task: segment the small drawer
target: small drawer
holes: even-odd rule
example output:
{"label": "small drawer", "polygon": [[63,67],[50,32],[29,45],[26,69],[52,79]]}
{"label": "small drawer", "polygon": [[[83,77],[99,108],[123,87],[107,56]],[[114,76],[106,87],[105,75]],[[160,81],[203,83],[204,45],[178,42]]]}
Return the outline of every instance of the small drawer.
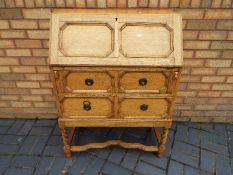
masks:
{"label": "small drawer", "polygon": [[137,91],[146,92],[161,93],[165,93],[167,92],[168,80],[167,76],[162,72],[125,72],[127,73],[123,73],[120,79],[120,90],[123,92],[139,92]]}
{"label": "small drawer", "polygon": [[70,98],[64,98],[61,103],[62,106],[61,109],[62,112],[64,117],[72,117],[76,118],[81,117],[97,117],[104,118],[111,117],[113,114],[113,104],[111,99],[109,98],[105,98],[85,97],[78,98],[74,97]]}
{"label": "small drawer", "polygon": [[92,91],[95,92],[108,92],[113,90],[113,86],[114,82],[113,78],[109,73],[105,72],[69,72],[64,74],[62,80],[61,80],[65,92],[69,92],[76,93]]}
{"label": "small drawer", "polygon": [[121,100],[119,107],[119,116],[125,118],[138,118],[136,117],[145,118],[162,118],[166,117],[168,112],[169,106],[169,102],[167,99],[153,98],[137,98],[139,99],[131,98],[125,98]]}

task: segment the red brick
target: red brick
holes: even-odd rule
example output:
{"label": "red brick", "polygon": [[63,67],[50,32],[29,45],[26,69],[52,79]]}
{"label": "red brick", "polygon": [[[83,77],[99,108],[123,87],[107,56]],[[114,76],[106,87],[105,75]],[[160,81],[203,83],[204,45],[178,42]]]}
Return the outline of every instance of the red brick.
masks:
{"label": "red brick", "polygon": [[24,7],[25,5],[23,0],[15,0],[15,6],[18,7]]}
{"label": "red brick", "polygon": [[123,8],[127,7],[127,0],[118,0],[117,3],[117,7],[119,8]]}
{"label": "red brick", "polygon": [[223,8],[231,8],[232,0],[223,0],[222,5]]}
{"label": "red brick", "polygon": [[36,69],[37,67],[37,72],[40,73],[50,73],[50,69],[49,66],[37,66]]}
{"label": "red brick", "polygon": [[107,4],[106,5],[106,0],[97,0],[97,7],[100,8],[106,8]]}
{"label": "red brick", "polygon": [[45,56],[49,56],[48,50],[49,51],[48,49],[32,49],[32,52],[33,56],[43,56],[41,57]]}
{"label": "red brick", "polygon": [[164,0],[159,2],[161,3],[159,4],[160,8],[168,8],[169,4],[169,0]]}
{"label": "red brick", "polygon": [[0,20],[0,29],[9,29],[9,24],[7,20]]}
{"label": "red brick", "polygon": [[216,68],[192,68],[192,70],[191,74],[194,75],[214,75],[216,72]]}
{"label": "red brick", "polygon": [[43,101],[42,96],[36,95],[24,95],[23,97],[22,95],[22,100],[25,101]]}
{"label": "red brick", "polygon": [[29,31],[27,31],[29,38],[34,39],[48,39],[49,37],[49,31],[47,30],[33,30],[35,31],[31,30]]}
{"label": "red brick", "polygon": [[31,8],[31,7],[35,7],[34,1],[30,0],[24,0],[25,2],[25,6]]}
{"label": "red brick", "polygon": [[221,95],[220,91],[199,91],[198,96],[201,97],[220,97],[220,93]]}
{"label": "red brick", "polygon": [[206,104],[208,100],[208,98],[192,97],[194,98],[185,98],[184,101],[185,104],[195,104],[193,105],[200,104]]}
{"label": "red brick", "polygon": [[52,94],[52,90],[50,89],[30,89],[31,94],[40,95],[48,95],[46,94],[51,95]]}
{"label": "red brick", "polygon": [[228,40],[233,40],[233,32],[229,32],[227,39]]}
{"label": "red brick", "polygon": [[3,95],[9,95],[14,94],[12,95],[17,94],[29,94],[29,93],[28,89],[24,89],[14,88],[0,88],[0,94]]}
{"label": "red brick", "polygon": [[96,0],[86,0],[86,4],[87,8],[96,8],[97,7]]}
{"label": "red brick", "polygon": [[56,7],[65,7],[65,0],[56,0]]}
{"label": "red brick", "polygon": [[208,19],[232,19],[233,17],[233,15],[232,10],[228,10],[220,9],[216,10],[217,9],[213,10],[207,10],[205,14],[205,18]]}
{"label": "red brick", "polygon": [[208,102],[210,104],[230,104],[231,103],[231,99],[229,98],[210,98]]}
{"label": "red brick", "polygon": [[66,7],[75,7],[75,0],[67,0],[65,1],[66,3]]}
{"label": "red brick", "polygon": [[5,40],[1,39],[0,42],[0,48],[14,48],[15,46],[13,40]]}
{"label": "red brick", "polygon": [[6,49],[7,56],[31,56],[31,53],[29,49]]}
{"label": "red brick", "polygon": [[229,91],[230,92],[222,92],[222,97],[233,97],[233,92]]}
{"label": "red brick", "polygon": [[[9,66],[0,66],[0,73],[4,73],[4,72],[11,72],[10,67]],[[0,59],[1,60],[1,59]],[[1,61],[0,62],[1,62]],[[1,63],[0,63],[1,64]]]}
{"label": "red brick", "polygon": [[225,91],[229,90],[233,90],[233,85],[231,84],[213,84],[212,89],[213,90],[221,90]]}
{"label": "red brick", "polygon": [[17,95],[2,95],[1,93],[0,99],[3,100],[7,100],[11,101],[14,100],[18,100],[19,98],[19,96]]}
{"label": "red brick", "polygon": [[183,45],[184,49],[208,49],[210,44],[210,41],[184,41],[184,47]]}
{"label": "red brick", "polygon": [[4,31],[1,31],[0,34],[1,38],[26,38],[26,36],[25,31],[19,30],[8,30]]}
{"label": "red brick", "polygon": [[209,90],[211,86],[211,84],[201,83],[188,83],[188,85],[187,89],[194,90]]}
{"label": "red brick", "polygon": [[231,68],[219,68],[217,74],[220,75],[233,75],[233,69]]}
{"label": "red brick", "polygon": [[42,45],[40,40],[15,40],[16,46],[18,48],[42,48]]}
{"label": "red brick", "polygon": [[181,82],[200,82],[201,77],[200,76],[186,75],[182,75],[181,78]]}
{"label": "red brick", "polygon": [[[233,83],[233,76],[229,76],[228,78],[227,76],[227,83]],[[232,73],[232,75],[233,75],[233,74]],[[232,86],[233,88],[233,85]]]}
{"label": "red brick", "polygon": [[177,95],[181,97],[195,97],[197,93],[196,91],[178,91]]}
{"label": "red brick", "polygon": [[228,30],[233,30],[233,20],[220,20],[217,24],[217,29]]}
{"label": "red brick", "polygon": [[181,0],[180,3],[180,7],[185,8],[189,7],[191,2],[190,1],[192,0]]}
{"label": "red brick", "polygon": [[200,50],[196,51],[195,56],[197,58],[219,58],[220,57],[220,53],[222,52],[218,51],[203,50],[198,51]]}
{"label": "red brick", "polygon": [[213,105],[203,104],[201,105],[197,105],[195,106],[195,110],[205,110],[203,111],[210,110],[214,110],[216,107],[216,105]]}
{"label": "red brick", "polygon": [[23,111],[25,113],[35,113],[33,114],[37,113],[35,114],[41,114],[39,113],[44,114],[53,113],[57,113],[57,112],[56,108],[40,108],[36,107],[38,108],[24,108]]}
{"label": "red brick", "polygon": [[221,6],[221,1],[223,0],[213,0],[211,7],[214,8],[220,8]]}
{"label": "red brick", "polygon": [[19,65],[19,62],[17,58],[5,57],[0,57],[0,64],[1,66],[6,65]]}
{"label": "red brick", "polygon": [[36,66],[42,65],[46,65],[46,61],[45,58],[36,58],[30,57],[26,58],[22,57],[21,59],[20,57],[20,61],[22,65],[38,65]]}
{"label": "red brick", "polygon": [[0,74],[0,80],[24,80],[24,74],[16,73],[4,73]]}
{"label": "red brick", "polygon": [[50,21],[48,20],[39,20],[39,28],[42,29],[49,29],[50,27]]}
{"label": "red brick", "polygon": [[151,8],[153,8],[158,7],[159,3],[159,0],[149,0],[149,5],[147,5]]}
{"label": "red brick", "polygon": [[6,7],[9,8],[14,8],[15,7],[15,3],[14,0],[7,0],[6,2],[5,0]]}
{"label": "red brick", "polygon": [[216,21],[214,20],[189,20],[187,25],[187,29],[200,30],[210,30],[215,29]]}
{"label": "red brick", "polygon": [[231,60],[215,60],[209,59],[211,60],[206,60],[206,66],[209,67],[230,67],[231,65]]}
{"label": "red brick", "polygon": [[128,0],[128,7],[131,8],[136,8],[137,6],[137,0],[129,0],[131,1]]}
{"label": "red brick", "polygon": [[12,67],[13,72],[20,73],[35,73],[36,72],[35,67],[31,66],[16,66]]}
{"label": "red brick", "polygon": [[202,7],[206,8],[211,6],[211,4],[212,0],[204,0],[206,1],[201,1],[201,7]]}
{"label": "red brick", "polygon": [[11,106],[14,107],[31,107],[32,106],[31,102],[21,102],[11,101]]}
{"label": "red brick", "polygon": [[193,40],[197,39],[198,33],[198,31],[183,31],[183,39],[186,40]]}
{"label": "red brick", "polygon": [[20,81],[16,82],[17,87],[22,88],[39,88],[40,86],[38,82],[24,81]]}
{"label": "red brick", "polygon": [[199,38],[201,40],[224,40],[226,38],[227,34],[227,32],[225,31],[200,31]]}
{"label": "red brick", "polygon": [[[182,18],[185,19],[202,19],[204,14],[204,10],[194,9],[179,9],[176,11],[182,14]],[[184,0],[186,1],[188,0]]]}
{"label": "red brick", "polygon": [[22,9],[23,15],[25,19],[49,19],[50,17],[50,9],[45,9],[39,8],[41,9]]}
{"label": "red brick", "polygon": [[174,1],[170,1],[170,7],[179,7],[180,0],[172,0]]}
{"label": "red brick", "polygon": [[16,85],[14,81],[0,81],[0,87],[12,88],[16,87]]}
{"label": "red brick", "polygon": [[149,0],[141,0],[139,1],[138,2],[138,7],[143,7],[141,8],[145,7],[149,7],[148,6],[149,1],[148,3]]}
{"label": "red brick", "polygon": [[11,104],[7,101],[0,101],[0,105],[1,109],[2,107],[6,108],[4,107],[9,107],[10,105]]}
{"label": "red brick", "polygon": [[109,1],[105,1],[107,2],[107,6],[108,8],[112,8],[116,7],[117,3],[117,0],[111,0]]}
{"label": "red brick", "polygon": [[54,108],[55,107],[55,103],[53,102],[35,102],[33,103],[35,107],[40,107],[45,108],[49,107],[47,108]]}
{"label": "red brick", "polygon": [[19,9],[11,9],[7,8],[9,9],[0,9],[0,19],[17,19],[22,18],[21,10]]}
{"label": "red brick", "polygon": [[204,60],[200,59],[186,59],[185,58],[184,63],[185,66],[200,67],[204,65]]}
{"label": "red brick", "polygon": [[11,20],[10,23],[12,28],[15,29],[37,29],[38,27],[37,21],[35,20]]}
{"label": "red brick", "polygon": [[201,80],[201,82],[207,82],[211,83],[218,82],[220,83],[225,81],[226,77],[224,76],[203,76]]}
{"label": "red brick", "polygon": [[229,49],[233,49],[233,41],[213,41],[211,44],[211,49],[221,49],[225,50]]}
{"label": "red brick", "polygon": [[194,54],[194,51],[192,50],[184,50],[183,53],[183,57],[186,58],[193,58]]}
{"label": "red brick", "polygon": [[25,74],[26,80],[32,80],[34,81],[43,80],[41,81],[46,80],[50,80],[49,75],[47,74]]}
{"label": "red brick", "polygon": [[86,6],[85,0],[76,0],[76,6],[79,8],[85,8]]}

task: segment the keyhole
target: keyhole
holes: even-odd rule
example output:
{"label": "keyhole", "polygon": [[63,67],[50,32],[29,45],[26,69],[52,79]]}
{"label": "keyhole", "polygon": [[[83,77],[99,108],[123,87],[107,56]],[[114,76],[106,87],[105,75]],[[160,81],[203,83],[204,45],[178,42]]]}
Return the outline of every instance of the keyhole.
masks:
{"label": "keyhole", "polygon": [[116,22],[118,19],[119,18],[115,18]]}

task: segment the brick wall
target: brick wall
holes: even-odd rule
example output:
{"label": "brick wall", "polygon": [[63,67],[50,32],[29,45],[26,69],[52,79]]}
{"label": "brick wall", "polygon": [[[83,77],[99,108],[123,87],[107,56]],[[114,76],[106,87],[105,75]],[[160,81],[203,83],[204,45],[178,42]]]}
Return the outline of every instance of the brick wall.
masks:
{"label": "brick wall", "polygon": [[175,116],[176,120],[211,121],[219,121],[226,122],[233,121],[233,32],[233,5],[232,0],[140,0],[61,0],[0,0],[0,107],[0,117],[56,117],[56,106],[52,88],[52,84],[49,76],[48,57],[49,21],[49,15],[52,8],[135,8],[139,7],[146,8],[148,7],[157,9],[166,8],[175,10],[183,15],[184,41],[184,68],[181,83],[180,90],[178,94]]}

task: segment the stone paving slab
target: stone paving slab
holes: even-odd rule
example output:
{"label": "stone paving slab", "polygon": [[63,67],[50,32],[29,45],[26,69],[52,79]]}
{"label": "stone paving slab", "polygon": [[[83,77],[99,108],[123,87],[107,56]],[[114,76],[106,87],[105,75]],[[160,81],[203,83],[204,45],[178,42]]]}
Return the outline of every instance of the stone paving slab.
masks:
{"label": "stone paving slab", "polygon": [[[184,122],[182,123],[174,122],[170,130],[166,147],[165,157],[157,158],[154,153],[133,149],[129,150],[119,147],[110,147],[103,149],[92,149],[85,152],[77,153],[73,153],[71,159],[66,159],[64,156],[62,138],[56,120],[52,120],[0,119],[0,174],[5,175],[75,175],[79,174],[90,175],[159,175],[233,175],[233,124],[209,123],[196,123]],[[94,141],[103,141],[109,139],[120,139],[130,142],[140,142],[148,145],[152,144],[156,144],[156,140],[152,133],[150,128],[79,128],[75,137],[74,143],[82,144]]]}

